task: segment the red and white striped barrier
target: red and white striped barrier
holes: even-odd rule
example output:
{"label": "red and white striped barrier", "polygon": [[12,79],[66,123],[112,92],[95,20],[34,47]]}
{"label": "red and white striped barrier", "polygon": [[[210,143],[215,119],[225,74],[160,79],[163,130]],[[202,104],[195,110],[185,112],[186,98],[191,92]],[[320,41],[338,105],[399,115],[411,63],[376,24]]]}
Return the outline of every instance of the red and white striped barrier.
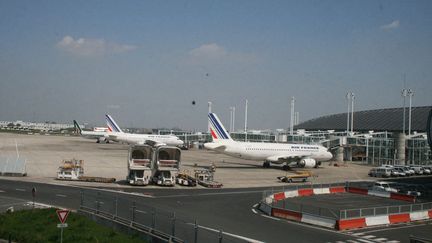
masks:
{"label": "red and white striped barrier", "polygon": [[298,212],[285,209],[273,208],[271,212],[271,215],[275,217],[296,221],[309,224],[316,225],[328,228],[330,228],[334,229],[336,225],[336,220],[334,219],[327,218],[316,216],[311,215]]}
{"label": "red and white striped barrier", "polygon": [[395,200],[399,200],[411,202],[415,202],[416,197],[415,196],[402,194],[384,191],[382,191],[370,190],[361,188],[349,187],[347,190],[348,192],[358,194],[375,196],[379,197],[390,198]]}
{"label": "red and white striped barrier", "polygon": [[411,222],[415,221],[432,219],[432,210],[422,210],[424,211],[419,211],[407,213],[396,214],[376,216],[365,217],[361,218],[345,219],[337,220],[336,225],[336,229],[341,230],[353,229],[379,225],[385,225],[403,223]]}
{"label": "red and white striped barrier", "polygon": [[266,198],[266,203],[270,204],[274,201],[278,201],[283,200],[287,198],[289,198],[301,196],[309,196],[313,195],[326,194],[341,193],[345,192],[345,187],[341,186],[339,187],[319,188],[306,188],[295,190],[291,190],[283,192],[276,193],[271,195]]}

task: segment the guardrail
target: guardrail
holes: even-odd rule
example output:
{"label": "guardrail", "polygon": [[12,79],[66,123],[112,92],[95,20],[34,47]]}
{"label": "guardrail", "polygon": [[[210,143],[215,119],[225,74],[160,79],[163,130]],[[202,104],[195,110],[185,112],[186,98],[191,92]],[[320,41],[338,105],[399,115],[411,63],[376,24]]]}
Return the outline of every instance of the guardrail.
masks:
{"label": "guardrail", "polygon": [[121,197],[117,194],[111,193],[92,192],[82,190],[81,194],[80,211],[93,216],[101,218],[130,229],[138,231],[149,237],[164,242],[190,242],[194,243],[201,242],[239,243],[250,242],[257,242],[257,241],[225,232],[220,229],[215,229],[199,224],[197,220],[187,215],[181,215],[154,207],[144,202],[145,198],[141,201],[134,201],[127,197]]}

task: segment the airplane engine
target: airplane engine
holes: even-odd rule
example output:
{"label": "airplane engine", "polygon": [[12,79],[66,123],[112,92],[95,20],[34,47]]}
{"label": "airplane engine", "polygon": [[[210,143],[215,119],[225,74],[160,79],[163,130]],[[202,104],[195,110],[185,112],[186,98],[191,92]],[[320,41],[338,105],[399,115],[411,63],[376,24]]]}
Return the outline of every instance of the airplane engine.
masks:
{"label": "airplane engine", "polygon": [[301,159],[298,163],[298,166],[301,167],[308,167],[306,168],[318,167],[319,164],[321,164],[314,159],[310,158],[303,158],[305,159]]}

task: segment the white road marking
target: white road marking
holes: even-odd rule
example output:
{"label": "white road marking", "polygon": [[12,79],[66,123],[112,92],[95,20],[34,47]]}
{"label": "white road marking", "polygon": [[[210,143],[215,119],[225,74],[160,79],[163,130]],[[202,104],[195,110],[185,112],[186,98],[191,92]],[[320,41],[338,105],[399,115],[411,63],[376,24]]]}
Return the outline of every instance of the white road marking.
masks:
{"label": "white road marking", "polygon": [[252,207],[256,208],[259,204],[257,203],[252,206]]}
{"label": "white road marking", "polygon": [[257,211],[254,209],[251,210],[256,214],[257,214]]}
{"label": "white road marking", "polygon": [[368,239],[375,238],[375,236],[373,235],[365,235],[367,236],[362,236],[362,238]]}
{"label": "white road marking", "polygon": [[242,191],[224,192],[208,193],[190,194],[182,194],[172,195],[158,196],[155,197],[159,198],[164,198],[176,197],[180,197],[199,196],[207,196],[220,195],[224,195],[243,194],[249,194],[258,193],[262,193],[262,190],[258,190],[260,191]]}
{"label": "white road marking", "polygon": [[390,241],[385,242],[387,243],[400,243],[400,241],[394,240]]}
{"label": "white road marking", "polygon": [[148,213],[145,211],[139,210],[135,210],[135,212],[146,214]]}
{"label": "white road marking", "polygon": [[360,239],[360,238],[356,240],[367,243],[374,243],[374,241],[367,240],[365,239]]}
{"label": "white road marking", "polygon": [[357,236],[361,236],[365,234],[366,233],[360,232],[358,233],[354,233],[351,235]]}
{"label": "white road marking", "polygon": [[60,194],[56,194],[56,196],[61,197],[68,197],[66,195]]}
{"label": "white road marking", "polygon": [[0,190],[0,193],[2,193],[6,191]]}
{"label": "white road marking", "polygon": [[[40,203],[35,202],[34,204],[36,208],[53,208],[54,206],[52,205]],[[33,202],[29,201],[24,205],[29,206],[33,206]]]}
{"label": "white road marking", "polygon": [[21,191],[26,191],[26,189],[15,188],[17,189],[14,190]]}
{"label": "white road marking", "polygon": [[275,220],[280,221],[281,219],[270,216],[263,214],[261,216],[271,219]]}
{"label": "white road marking", "polygon": [[387,238],[376,238],[378,239],[374,239],[374,241],[383,242],[383,241],[387,242]]}
{"label": "white road marking", "polygon": [[357,241],[351,240],[347,240],[347,242],[356,243],[360,243]]}
{"label": "white road marking", "polygon": [[389,228],[385,228],[374,230],[366,231],[363,233],[370,233],[386,231],[402,229],[416,227],[424,225],[428,225],[426,224],[418,224],[416,225],[408,225],[399,227]]}

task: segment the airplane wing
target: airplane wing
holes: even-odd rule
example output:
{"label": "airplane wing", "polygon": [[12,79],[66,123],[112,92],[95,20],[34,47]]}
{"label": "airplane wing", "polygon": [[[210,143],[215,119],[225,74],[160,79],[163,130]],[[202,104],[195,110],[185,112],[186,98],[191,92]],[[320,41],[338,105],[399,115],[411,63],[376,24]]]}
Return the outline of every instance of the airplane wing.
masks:
{"label": "airplane wing", "polygon": [[281,164],[287,162],[289,163],[294,162],[298,162],[305,158],[307,158],[307,156],[301,156],[283,155],[274,155],[276,156],[271,156],[266,159],[266,160],[271,162],[274,163],[279,163]]}
{"label": "airplane wing", "polygon": [[137,144],[141,145],[146,144],[154,147],[166,145],[165,143],[161,143],[153,140],[148,140],[148,139],[146,140],[142,140],[137,143]]}

